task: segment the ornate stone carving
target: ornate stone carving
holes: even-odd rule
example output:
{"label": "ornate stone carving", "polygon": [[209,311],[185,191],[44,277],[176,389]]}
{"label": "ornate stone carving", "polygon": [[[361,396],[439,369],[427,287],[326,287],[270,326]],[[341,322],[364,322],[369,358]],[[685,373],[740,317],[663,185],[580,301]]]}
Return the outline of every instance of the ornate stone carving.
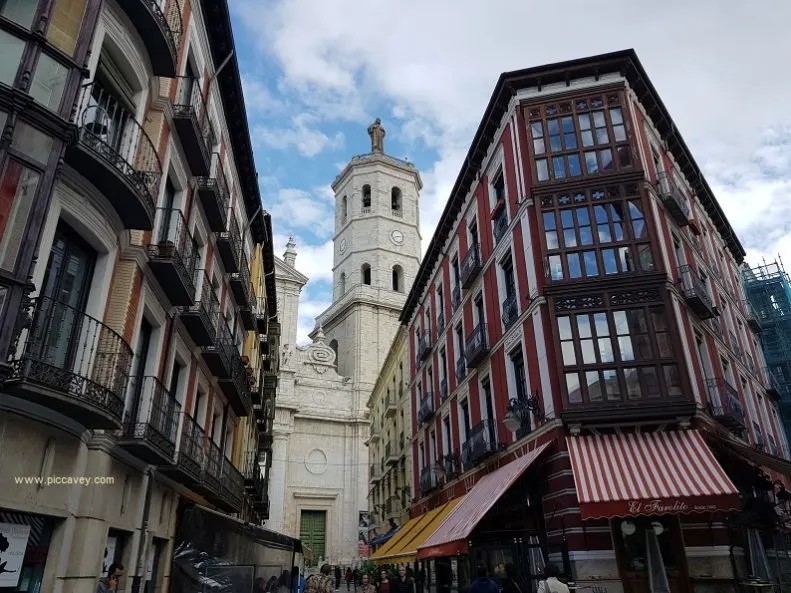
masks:
{"label": "ornate stone carving", "polygon": [[618,306],[628,304],[648,302],[657,302],[662,300],[657,289],[646,289],[644,290],[637,290],[612,293],[610,296],[610,303],[614,306]]}
{"label": "ornate stone carving", "polygon": [[322,449],[315,448],[308,452],[305,458],[305,466],[308,472],[315,475],[323,474],[327,470],[328,460],[326,453]]}
{"label": "ornate stone carving", "polygon": [[600,307],[604,305],[604,298],[600,295],[595,295],[591,296],[571,297],[561,298],[555,299],[555,311],[563,311],[579,309],[584,309],[596,307]]}

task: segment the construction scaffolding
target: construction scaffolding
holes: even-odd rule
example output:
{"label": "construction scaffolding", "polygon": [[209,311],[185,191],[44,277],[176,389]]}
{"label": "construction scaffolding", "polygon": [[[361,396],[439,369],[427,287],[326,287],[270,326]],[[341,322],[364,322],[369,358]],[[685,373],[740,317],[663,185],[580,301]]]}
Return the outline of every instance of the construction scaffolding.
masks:
{"label": "construction scaffolding", "polygon": [[778,398],[779,408],[782,414],[787,437],[791,439],[791,284],[782,264],[782,259],[771,263],[743,270],[744,289],[747,298],[746,305],[750,325],[755,331],[759,332],[766,365],[764,371],[766,376],[768,392]]}

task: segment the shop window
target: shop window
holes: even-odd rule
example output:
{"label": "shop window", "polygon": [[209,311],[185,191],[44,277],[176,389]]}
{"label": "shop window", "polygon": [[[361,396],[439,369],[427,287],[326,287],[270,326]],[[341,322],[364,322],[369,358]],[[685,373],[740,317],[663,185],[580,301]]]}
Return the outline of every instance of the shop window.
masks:
{"label": "shop window", "polygon": [[0,575],[0,590],[36,592],[42,591],[42,583],[49,552],[55,521],[47,517],[22,513],[0,511],[0,533],[4,539],[1,541],[8,546],[1,547],[3,571]]}
{"label": "shop window", "polygon": [[654,400],[666,397],[677,397],[682,394],[678,367],[673,361],[673,351],[668,323],[662,305],[621,310],[590,312],[559,316],[556,322],[569,404]]}
{"label": "shop window", "polygon": [[638,186],[610,187],[606,190],[585,191],[541,197],[543,237],[547,256],[547,276],[552,281],[574,280],[630,273],[645,273],[655,271],[655,262],[648,235],[643,203],[639,196]]}

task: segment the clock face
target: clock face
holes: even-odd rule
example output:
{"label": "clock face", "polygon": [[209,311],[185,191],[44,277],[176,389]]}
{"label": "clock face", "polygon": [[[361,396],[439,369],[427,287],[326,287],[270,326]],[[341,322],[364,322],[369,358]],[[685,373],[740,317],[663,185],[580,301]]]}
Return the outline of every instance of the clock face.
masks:
{"label": "clock face", "polygon": [[344,253],[346,251],[347,245],[346,239],[343,239],[341,242],[339,247],[340,253]]}
{"label": "clock face", "polygon": [[394,230],[391,234],[391,239],[393,243],[397,245],[401,245],[402,244],[404,240],[404,236],[402,232],[398,230]]}

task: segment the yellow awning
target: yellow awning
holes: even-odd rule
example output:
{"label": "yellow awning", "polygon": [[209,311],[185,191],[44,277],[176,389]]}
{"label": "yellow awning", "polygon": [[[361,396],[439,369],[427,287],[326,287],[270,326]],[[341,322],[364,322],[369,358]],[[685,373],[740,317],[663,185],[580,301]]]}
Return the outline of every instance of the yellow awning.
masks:
{"label": "yellow awning", "polygon": [[463,497],[459,497],[408,521],[395,536],[374,553],[370,560],[377,564],[411,563],[416,560],[417,550],[424,542],[439,526],[450,512]]}

